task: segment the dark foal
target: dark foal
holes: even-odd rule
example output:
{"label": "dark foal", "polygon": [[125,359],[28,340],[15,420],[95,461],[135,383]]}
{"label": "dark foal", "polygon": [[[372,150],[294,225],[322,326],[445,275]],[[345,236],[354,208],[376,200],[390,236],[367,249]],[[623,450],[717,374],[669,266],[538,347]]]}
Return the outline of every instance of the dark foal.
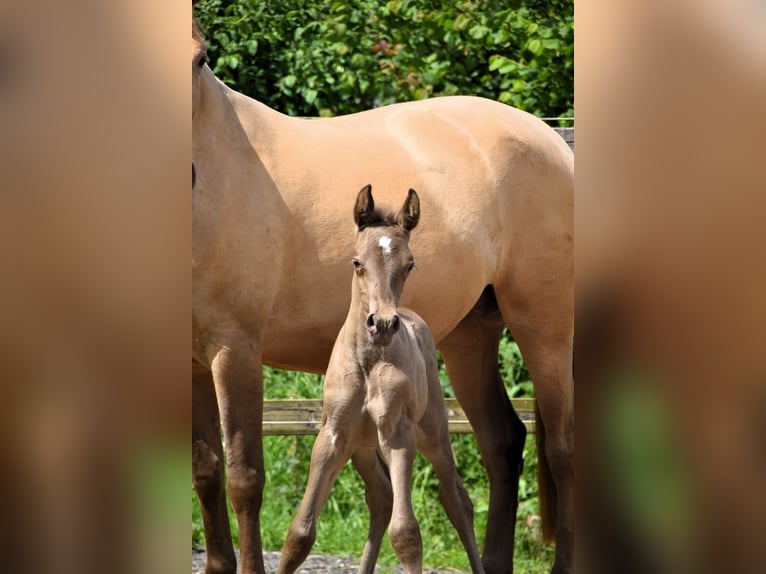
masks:
{"label": "dark foal", "polygon": [[[366,498],[370,513],[370,525],[359,573],[373,573],[387,524],[391,544],[408,574],[422,573],[422,540],[411,502],[412,467],[417,447],[430,460],[440,481],[440,499],[465,548],[474,574],[484,572],[474,535],[472,504],[458,476],[449,440],[446,410],[439,380],[434,340],[424,321],[411,310],[397,307],[404,284],[415,263],[408,247],[409,234],[419,221],[419,198],[411,189],[401,210],[393,216],[375,209],[370,185],[359,191],[353,213],[358,228],[350,310],[333,348],[325,380],[322,425],[313,449],[307,487],[301,506],[289,530],[277,573],[293,573],[308,555],[315,539],[317,520],[342,466],[351,458],[366,485]],[[381,460],[390,470],[390,480]]]}

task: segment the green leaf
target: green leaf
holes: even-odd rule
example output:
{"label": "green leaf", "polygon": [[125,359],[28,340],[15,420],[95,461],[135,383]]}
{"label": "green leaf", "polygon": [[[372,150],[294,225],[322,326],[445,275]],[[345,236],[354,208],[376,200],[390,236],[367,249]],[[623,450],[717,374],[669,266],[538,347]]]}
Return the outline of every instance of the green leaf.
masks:
{"label": "green leaf", "polygon": [[309,105],[313,104],[316,99],[318,95],[318,94],[317,90],[308,88],[310,89],[305,90],[303,95],[304,99]]}
{"label": "green leaf", "polygon": [[289,87],[293,87],[296,81],[297,77],[293,75],[289,75],[284,77],[282,81],[285,86]]}
{"label": "green leaf", "polygon": [[508,74],[516,71],[518,67],[517,63],[509,60],[504,63],[499,69],[500,74]]}
{"label": "green leaf", "polygon": [[453,30],[460,31],[464,30],[468,27],[470,23],[470,19],[464,14],[459,14],[455,20],[453,26]]}
{"label": "green leaf", "polygon": [[492,34],[492,39],[495,44],[500,45],[504,44],[508,41],[510,36],[506,29],[500,29]]}
{"label": "green leaf", "polygon": [[227,47],[230,42],[228,34],[224,32],[218,32],[214,34],[215,41],[222,47]]}
{"label": "green leaf", "polygon": [[387,6],[388,11],[392,13],[393,14],[397,14],[401,6],[401,0],[393,0],[388,2],[386,6]]}
{"label": "green leaf", "polygon": [[488,66],[489,71],[494,71],[498,69],[505,63],[509,60],[505,57],[500,55],[492,55],[489,59],[489,68]]}
{"label": "green leaf", "polygon": [[518,67],[518,63],[503,56],[496,56],[498,55],[490,57],[489,71],[493,71],[497,70],[502,75],[508,74],[516,71]]}
{"label": "green leaf", "polygon": [[469,29],[469,34],[472,38],[476,39],[480,39],[486,36],[489,30],[486,26],[480,25],[475,25]]}

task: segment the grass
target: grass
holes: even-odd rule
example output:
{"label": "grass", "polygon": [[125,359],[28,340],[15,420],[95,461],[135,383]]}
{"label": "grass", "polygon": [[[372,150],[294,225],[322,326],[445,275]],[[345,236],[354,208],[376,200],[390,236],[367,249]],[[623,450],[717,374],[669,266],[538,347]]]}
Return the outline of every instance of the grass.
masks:
{"label": "grass", "polygon": [[[314,437],[272,436],[264,438],[264,453],[267,476],[261,519],[264,550],[280,550],[287,530],[303,495]],[[340,556],[360,557],[368,527],[368,514],[364,499],[364,484],[349,462],[341,472],[317,524],[317,540],[312,552]],[[441,569],[470,570],[465,553],[455,531],[438,501],[438,482],[429,463],[418,453],[413,472],[413,503],[423,539],[424,564]],[[520,482],[515,547],[515,570],[531,574],[547,572],[553,560],[553,548],[540,542],[537,520],[538,508],[534,435],[528,435],[524,450],[524,470]],[[489,495],[487,479],[473,435],[452,435],[451,439],[460,475],[474,505],[474,528],[481,549],[486,524]],[[321,397],[322,376],[264,368],[266,399]],[[532,386],[515,342],[507,335],[500,344],[501,369],[510,397],[532,396]],[[196,497],[192,491],[192,546],[205,546],[200,512]],[[391,565],[399,563],[386,538],[378,561],[379,565]],[[446,396],[454,396],[443,368],[441,377]],[[232,532],[236,543],[236,522],[230,510]]]}

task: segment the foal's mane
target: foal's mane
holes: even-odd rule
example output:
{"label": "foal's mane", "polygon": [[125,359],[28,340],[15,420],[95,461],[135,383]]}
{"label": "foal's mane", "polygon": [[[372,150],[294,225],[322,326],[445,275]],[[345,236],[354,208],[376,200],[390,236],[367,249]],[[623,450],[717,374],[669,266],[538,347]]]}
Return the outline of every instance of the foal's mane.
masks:
{"label": "foal's mane", "polygon": [[399,220],[398,214],[392,211],[375,207],[372,213],[367,216],[363,225],[359,227],[359,232],[370,227],[390,227],[399,226],[402,224]]}

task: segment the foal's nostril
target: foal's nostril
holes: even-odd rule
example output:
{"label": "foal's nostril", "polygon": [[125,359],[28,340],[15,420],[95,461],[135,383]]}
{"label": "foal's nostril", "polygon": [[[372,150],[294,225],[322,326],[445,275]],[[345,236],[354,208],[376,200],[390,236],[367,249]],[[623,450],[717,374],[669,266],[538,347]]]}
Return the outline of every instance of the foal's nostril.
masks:
{"label": "foal's nostril", "polygon": [[391,318],[390,328],[392,333],[397,333],[400,327],[400,320],[398,315],[394,315],[392,319]]}
{"label": "foal's nostril", "polygon": [[367,318],[365,323],[367,330],[371,333],[375,333],[377,329],[376,328],[376,319],[374,314],[369,314]]}

